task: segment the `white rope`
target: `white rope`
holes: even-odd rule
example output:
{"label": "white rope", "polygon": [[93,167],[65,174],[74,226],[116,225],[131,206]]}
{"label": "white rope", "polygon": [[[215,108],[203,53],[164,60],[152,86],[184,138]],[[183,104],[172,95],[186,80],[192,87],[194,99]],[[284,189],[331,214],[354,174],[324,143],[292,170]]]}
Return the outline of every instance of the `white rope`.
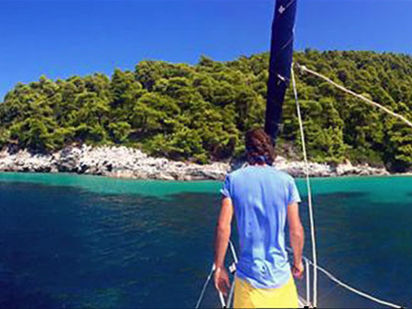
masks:
{"label": "white rope", "polygon": [[309,263],[306,259],[305,261],[306,273],[306,305],[309,306],[310,306],[310,272]]}
{"label": "white rope", "polygon": [[[377,298],[359,290],[343,282],[334,276],[329,272],[323,268],[319,266],[315,266],[319,271],[323,273],[330,279],[336,283],[340,286],[358,295],[375,302],[389,307],[396,308],[403,308],[402,306],[391,303]],[[312,261],[308,260],[310,259],[304,258],[307,259],[309,263],[313,265]]]}
{"label": "white rope", "polygon": [[234,291],[235,283],[235,279],[236,265],[238,262],[238,260],[235,248],[231,240],[229,240],[229,245],[232,255],[234,262],[232,265],[233,268],[234,266],[233,272],[231,269],[231,273],[232,271],[234,277],[233,278],[227,303],[227,307],[230,308],[232,302]]}
{"label": "white rope", "polygon": [[304,131],[303,126],[303,122],[301,114],[296,85],[296,82],[294,74],[293,68],[292,66],[291,74],[294,94],[299,124],[303,155],[304,159],[305,167],[306,183],[308,196],[309,216],[310,228],[312,248],[312,255],[314,267],[313,278],[313,306],[317,308],[317,261],[316,240],[314,218],[313,211],[312,198],[311,187],[309,173],[309,166],[307,156],[306,148]]}
{"label": "white rope", "polygon": [[[202,288],[202,290],[199,297],[195,307],[197,309],[199,309],[201,303],[204,297],[205,292],[210,281],[216,268],[215,264],[213,264],[210,272]],[[227,308],[223,295],[219,290],[218,292],[219,299],[222,308]]]}
{"label": "white rope", "polygon": [[410,127],[412,127],[412,122],[403,116],[383,106],[383,105],[373,101],[357,93],[356,93],[333,81],[329,78],[321,74],[309,69],[305,66],[299,65],[300,64],[295,64],[299,69],[305,72],[309,73],[322,79],[336,87],[344,92],[354,96],[365,102],[370,105],[371,105],[380,109],[386,113],[401,120],[403,122]]}
{"label": "white rope", "polygon": [[229,244],[233,259],[235,264],[239,263],[238,262],[238,260],[237,256],[236,251],[233,244],[231,240],[229,240]]}
{"label": "white rope", "polygon": [[234,306],[232,305],[231,307],[233,297],[235,284],[235,280],[233,278],[231,286],[230,291],[227,302],[227,308],[230,308]]}
{"label": "white rope", "polygon": [[[310,259],[303,257],[306,262],[313,266],[314,272],[313,277],[313,306],[317,308],[317,272],[318,270],[327,276],[331,280],[340,286],[360,296],[380,304],[383,305],[394,308],[403,308],[402,306],[386,301],[377,298],[359,290],[345,283],[334,276],[329,272],[317,264],[316,242],[311,189],[309,173],[309,166],[307,156],[303,124],[298,98],[295,78],[293,68],[291,74],[295,100],[299,122],[300,133],[301,137],[303,154],[304,157],[306,181],[308,194],[309,214],[312,248],[313,263]],[[299,69],[316,76],[326,81],[344,92],[352,95],[371,105],[380,109],[390,115],[399,119],[412,128],[412,122],[404,117],[381,105],[334,82],[330,79],[323,75],[298,64],[295,64]],[[213,264],[212,268],[204,284],[199,298],[196,305],[196,309],[198,309],[203,298],[207,287],[215,270],[215,265]],[[229,246],[236,264],[237,262],[237,258],[235,249],[231,241],[229,241]],[[226,308],[226,306],[223,295],[219,291],[219,298],[222,308]],[[233,282],[229,296],[229,301],[227,305],[229,305],[233,294]],[[294,253],[290,248],[286,248],[290,252]]]}
{"label": "white rope", "polygon": [[[195,307],[197,309],[199,308],[202,301],[204,297],[205,292],[210,281],[216,268],[214,263],[208,276],[203,286],[199,297]],[[226,304],[222,293],[218,292],[219,296],[219,300],[223,309],[224,308],[230,307],[230,303],[232,302],[234,291],[234,280],[233,280],[231,285],[230,292],[228,296],[228,300]],[[231,240],[229,238],[229,245],[233,260],[235,265],[238,263],[238,260],[235,248]]]}
{"label": "white rope", "polygon": [[[210,272],[202,288],[202,290],[199,297],[195,307],[197,309],[199,308],[202,301],[204,297],[205,292],[210,281],[216,268],[215,264],[213,264]],[[218,294],[220,303],[221,303],[222,308],[226,308],[226,304],[224,300],[223,294],[219,291]]]}
{"label": "white rope", "polygon": [[235,284],[235,279],[236,265],[238,262],[238,260],[235,248],[231,240],[229,240],[229,246],[231,251],[232,257],[234,261],[231,267],[235,267],[234,268],[229,270],[233,273],[233,278],[229,294],[227,302],[227,308],[230,308],[232,301],[234,292]]}
{"label": "white rope", "polygon": [[[312,201],[309,173],[309,168],[305,143],[303,125],[298,98],[295,78],[293,69],[292,68],[291,76],[299,123],[305,167],[306,181],[308,192],[309,214],[312,243],[312,248],[313,262],[308,259],[309,258],[304,257],[305,261],[313,265],[314,270],[313,289],[313,306],[317,308],[317,269],[323,273],[330,279],[339,285],[358,295],[380,304],[395,308],[403,308],[401,306],[385,301],[379,299],[356,289],[343,282],[321,267],[317,265],[316,246]],[[381,109],[393,116],[403,121],[408,125],[412,127],[412,123],[402,116],[384,107],[379,104],[351,91],[340,85],[332,81],[328,78],[303,66],[298,66],[300,69],[319,77],[329,82],[340,89],[361,99],[368,103]],[[287,249],[292,252],[290,248]]]}
{"label": "white rope", "polygon": [[[386,301],[382,300],[370,295],[355,288],[345,283],[333,275],[328,271],[322,267],[318,265],[315,268],[324,274],[331,280],[340,286],[351,291],[352,292],[358,295],[383,305],[394,308],[403,308],[405,307]],[[308,258],[304,256],[303,257],[304,261],[315,267],[313,262]],[[288,247],[287,246],[286,250],[292,254],[293,254],[293,252],[292,248]]]}
{"label": "white rope", "polygon": [[215,264],[213,264],[210,272],[204,284],[197,302],[195,308],[198,309],[202,301],[207,287],[212,277],[215,270]]}
{"label": "white rope", "polygon": [[350,291],[354,293],[370,300],[380,304],[383,305],[394,308],[401,308],[403,307],[386,301],[381,300],[377,298],[367,294],[366,293],[356,289],[341,281],[324,269],[318,266],[317,269],[326,275],[330,279],[336,283],[340,286],[345,288]]}
{"label": "white rope", "polygon": [[221,307],[223,308],[227,308],[227,306],[226,306],[223,294],[219,291],[218,293],[220,302],[221,303]]}

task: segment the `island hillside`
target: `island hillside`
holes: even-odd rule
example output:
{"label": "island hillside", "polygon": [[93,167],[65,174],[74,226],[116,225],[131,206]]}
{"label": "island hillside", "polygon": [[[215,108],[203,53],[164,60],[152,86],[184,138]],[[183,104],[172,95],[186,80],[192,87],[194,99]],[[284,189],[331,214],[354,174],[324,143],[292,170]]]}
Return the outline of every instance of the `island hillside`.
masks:
{"label": "island hillside", "polygon": [[[42,75],[38,81],[25,84],[19,83],[8,92],[0,106],[0,148],[24,149],[34,153],[46,154],[58,151],[69,145],[90,145],[109,146],[118,145],[139,149],[150,156],[167,158],[171,160],[196,162],[202,164],[218,161],[223,162],[239,157],[244,153],[243,136],[247,130],[258,125],[263,125],[268,74],[269,53],[263,53],[226,62],[219,62],[203,56],[196,65],[176,64],[160,61],[145,60],[137,64],[134,71],[115,70],[111,77],[98,73],[82,77],[74,76],[64,80],[51,80]],[[412,130],[405,125],[322,81],[308,74],[297,74],[297,84],[304,121],[309,156],[311,161],[319,163],[337,164],[348,161],[357,164],[368,164],[375,167],[384,167],[393,172],[405,172],[412,168]],[[352,90],[377,101],[412,120],[412,57],[407,55],[361,51],[326,51],[306,50],[294,54],[294,61],[323,74]],[[292,160],[301,160],[298,125],[292,91],[288,90],[284,106],[282,131],[277,146],[277,154]]]}

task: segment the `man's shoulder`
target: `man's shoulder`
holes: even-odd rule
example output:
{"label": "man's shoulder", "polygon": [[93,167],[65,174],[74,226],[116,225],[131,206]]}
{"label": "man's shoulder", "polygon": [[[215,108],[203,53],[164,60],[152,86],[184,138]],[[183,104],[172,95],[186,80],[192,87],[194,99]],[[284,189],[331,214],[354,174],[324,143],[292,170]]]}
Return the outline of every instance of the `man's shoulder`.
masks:
{"label": "man's shoulder", "polygon": [[227,178],[231,180],[233,180],[240,177],[244,174],[245,170],[245,167],[241,167],[243,168],[239,168],[235,170],[233,170],[228,173],[227,172],[226,178]]}
{"label": "man's shoulder", "polygon": [[[249,177],[252,172],[253,174],[253,167],[249,166],[247,166],[234,170],[227,174],[227,177],[231,179],[232,180],[245,177]],[[284,171],[276,169],[275,167],[267,167],[266,172],[267,170],[267,174],[282,180],[286,182],[292,182],[295,180],[294,179],[291,175]]]}
{"label": "man's shoulder", "polygon": [[291,175],[284,171],[276,169],[277,168],[273,168],[273,169],[277,175],[279,177],[289,182],[294,181],[294,179]]}

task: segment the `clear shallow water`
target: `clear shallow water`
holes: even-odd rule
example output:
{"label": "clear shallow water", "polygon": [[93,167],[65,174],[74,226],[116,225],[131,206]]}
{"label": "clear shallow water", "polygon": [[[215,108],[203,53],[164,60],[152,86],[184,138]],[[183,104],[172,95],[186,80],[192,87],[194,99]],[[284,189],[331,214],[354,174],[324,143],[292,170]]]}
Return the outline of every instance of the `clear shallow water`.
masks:
{"label": "clear shallow water", "polygon": [[[195,182],[191,183],[119,180],[90,176],[0,173],[0,307],[15,308],[125,308],[148,307],[193,307],[212,262],[213,232],[218,209],[220,182]],[[319,257],[319,263],[344,281],[384,299],[412,307],[412,177],[383,177],[377,178],[357,178],[317,179],[313,181]],[[319,306],[352,307],[377,306],[326,282],[321,276]],[[211,306],[216,302],[216,293],[210,287],[204,305]],[[301,208],[302,218],[307,226],[307,209],[304,203]],[[304,196],[304,182],[297,182]],[[308,241],[305,250],[309,254],[310,246]]]}

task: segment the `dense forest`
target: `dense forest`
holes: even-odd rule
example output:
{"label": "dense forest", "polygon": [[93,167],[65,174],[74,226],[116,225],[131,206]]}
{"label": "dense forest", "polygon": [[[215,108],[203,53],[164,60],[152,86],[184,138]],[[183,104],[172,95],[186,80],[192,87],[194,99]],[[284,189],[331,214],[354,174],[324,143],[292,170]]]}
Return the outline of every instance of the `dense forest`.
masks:
{"label": "dense forest", "polygon": [[[226,62],[218,62],[203,56],[197,65],[175,64],[159,61],[143,61],[137,64],[134,71],[115,70],[111,77],[98,73],[84,77],[74,76],[67,79],[54,81],[42,76],[39,81],[26,84],[19,83],[5,97],[0,106],[0,148],[11,144],[37,152],[50,152],[74,143],[103,144],[119,144],[139,148],[152,155],[204,163],[217,160],[226,160],[243,154],[244,148],[242,140],[245,131],[255,126],[263,125],[268,72],[269,55],[265,53]],[[313,76],[300,73],[297,77],[297,84],[306,131],[309,155],[314,162],[338,163],[348,159],[354,163],[367,163],[377,166],[385,166],[393,171],[403,171],[412,168],[412,130],[405,125],[356,99],[345,94]],[[412,120],[412,57],[400,54],[346,51],[325,51],[308,50],[295,53],[294,61],[319,72],[355,91],[375,100]],[[285,101],[281,136],[277,146],[279,155],[300,159],[300,144],[294,101],[290,88]]]}

